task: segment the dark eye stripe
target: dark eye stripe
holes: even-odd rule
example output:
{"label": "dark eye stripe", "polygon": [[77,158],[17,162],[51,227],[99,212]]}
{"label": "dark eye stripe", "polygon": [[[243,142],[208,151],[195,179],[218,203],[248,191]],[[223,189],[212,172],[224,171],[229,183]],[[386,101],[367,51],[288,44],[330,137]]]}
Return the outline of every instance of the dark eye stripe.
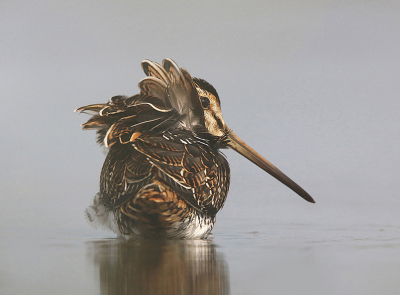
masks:
{"label": "dark eye stripe", "polygon": [[222,129],[224,128],[222,121],[214,114],[213,115],[213,116],[217,123],[219,128]]}

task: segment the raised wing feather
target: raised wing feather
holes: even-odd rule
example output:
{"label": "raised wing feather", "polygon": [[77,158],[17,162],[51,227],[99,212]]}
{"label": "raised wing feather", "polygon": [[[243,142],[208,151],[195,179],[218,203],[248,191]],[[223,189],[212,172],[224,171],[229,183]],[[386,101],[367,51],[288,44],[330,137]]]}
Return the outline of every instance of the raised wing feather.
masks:
{"label": "raised wing feather", "polygon": [[100,104],[85,106],[78,109],[75,111],[87,112],[95,115],[82,125],[84,130],[93,129],[98,129],[98,142],[108,147],[112,146],[116,143],[120,143],[124,144],[135,141],[137,137],[158,133],[176,124],[182,117],[176,110],[167,106],[163,100],[157,97],[143,94],[131,97],[115,96],[106,104]]}
{"label": "raised wing feather", "polygon": [[162,66],[159,64],[148,60],[142,61],[142,67],[145,73],[150,78],[146,78],[139,82],[139,87],[143,93],[148,93],[154,95],[168,101],[171,106],[182,116],[182,121],[185,127],[197,133],[206,132],[205,125],[204,113],[192,78],[186,69],[178,67],[175,62],[170,59],[165,59]]}

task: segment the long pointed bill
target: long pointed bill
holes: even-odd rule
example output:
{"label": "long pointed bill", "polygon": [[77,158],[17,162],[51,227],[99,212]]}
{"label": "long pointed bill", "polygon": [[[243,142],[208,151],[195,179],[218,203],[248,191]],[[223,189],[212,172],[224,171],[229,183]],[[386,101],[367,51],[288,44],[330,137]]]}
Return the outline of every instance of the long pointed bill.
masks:
{"label": "long pointed bill", "polygon": [[228,145],[233,149],[245,157],[265,171],[278,180],[290,188],[308,202],[315,203],[313,199],[308,193],[292,180],[271,163],[254,150],[244,142],[236,135],[232,131],[228,137],[229,141]]}

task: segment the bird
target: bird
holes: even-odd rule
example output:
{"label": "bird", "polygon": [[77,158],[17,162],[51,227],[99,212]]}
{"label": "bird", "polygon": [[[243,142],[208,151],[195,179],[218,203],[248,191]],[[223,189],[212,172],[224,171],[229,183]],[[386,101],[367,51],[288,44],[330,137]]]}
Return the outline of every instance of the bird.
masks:
{"label": "bird", "polygon": [[225,155],[219,150],[229,148],[234,150],[287,186],[308,202],[315,203],[312,197],[302,188],[238,137],[226,124],[222,116],[220,98],[215,88],[204,79],[192,77],[185,68],[181,68],[171,59],[166,58],[161,64],[145,59],[141,65],[146,77],[137,84],[141,93],[131,96],[118,95],[111,97],[107,103],[92,104],[77,108],[76,112],[85,113],[93,116],[81,126],[83,130],[97,130],[97,143],[106,150],[106,157],[101,171],[99,192],[94,197],[93,204],[85,210],[86,219],[95,228],[101,228],[112,231],[118,235],[129,238],[206,239],[210,234],[216,220],[216,215],[224,205],[230,185],[230,168]]}

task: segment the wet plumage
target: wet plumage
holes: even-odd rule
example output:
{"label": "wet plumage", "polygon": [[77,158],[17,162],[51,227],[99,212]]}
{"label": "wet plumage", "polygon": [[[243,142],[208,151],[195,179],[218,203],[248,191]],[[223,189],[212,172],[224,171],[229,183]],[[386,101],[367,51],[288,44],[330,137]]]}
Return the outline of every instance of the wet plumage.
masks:
{"label": "wet plumage", "polygon": [[127,237],[149,237],[162,236],[170,238],[205,238],[212,230],[217,212],[223,207],[229,189],[230,173],[228,162],[218,150],[222,148],[233,148],[292,189],[308,201],[313,202],[312,198],[302,189],[274,166],[239,139],[226,125],[222,117],[219,97],[214,87],[204,80],[191,77],[187,70],[179,67],[170,59],[165,59],[162,66],[146,59],[141,65],[147,77],[139,82],[140,93],[131,97],[113,96],[108,103],[84,106],[76,110],[93,115],[83,126],[83,130],[97,129],[98,143],[107,149],[107,155],[101,172],[99,193],[95,197],[93,205],[86,210],[86,216],[93,226],[101,226]]}

